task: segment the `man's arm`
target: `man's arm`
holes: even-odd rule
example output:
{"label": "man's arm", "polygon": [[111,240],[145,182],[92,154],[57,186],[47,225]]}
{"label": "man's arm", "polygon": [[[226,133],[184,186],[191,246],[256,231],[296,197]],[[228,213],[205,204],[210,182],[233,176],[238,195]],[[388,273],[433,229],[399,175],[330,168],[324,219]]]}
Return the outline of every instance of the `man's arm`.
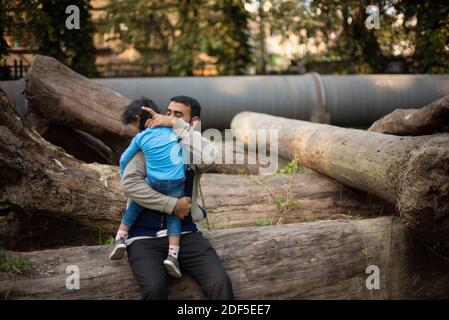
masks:
{"label": "man's arm", "polygon": [[218,154],[218,149],[215,144],[211,141],[207,139],[202,136],[201,132],[194,130],[195,129],[182,119],[178,118],[173,126],[173,130],[177,137],[181,139],[181,144],[184,148],[190,152],[190,155],[193,155],[193,159],[201,159],[201,163],[194,163],[200,171],[204,171],[211,165],[215,162]]}
{"label": "man's arm", "polygon": [[176,198],[165,195],[151,188],[144,180],[146,176],[146,168],[144,156],[142,152],[138,152],[129,162],[125,168],[121,180],[121,188],[125,195],[143,207],[168,214],[172,214],[176,205],[178,199]]}
{"label": "man's arm", "polygon": [[167,126],[172,128],[177,137],[181,139],[181,144],[184,150],[193,156],[194,161],[200,160],[199,163],[193,163],[199,171],[203,171],[215,162],[218,155],[218,149],[214,143],[202,136],[201,132],[194,130],[195,129],[182,119],[178,118],[178,119],[156,113],[154,110],[146,107],[142,107],[143,110],[151,114],[152,118],[147,120],[145,126],[147,127]]}

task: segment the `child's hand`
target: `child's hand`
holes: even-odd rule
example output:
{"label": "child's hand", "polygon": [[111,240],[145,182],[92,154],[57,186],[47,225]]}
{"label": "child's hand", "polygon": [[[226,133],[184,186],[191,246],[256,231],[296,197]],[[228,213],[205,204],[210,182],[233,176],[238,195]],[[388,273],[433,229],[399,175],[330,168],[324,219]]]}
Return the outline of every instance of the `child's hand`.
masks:
{"label": "child's hand", "polygon": [[157,113],[153,110],[150,108],[146,107],[142,107],[142,110],[151,114],[152,118],[148,119],[145,124],[146,129],[147,128],[152,128],[160,126],[173,127],[176,121],[176,119],[172,117],[164,115]]}
{"label": "child's hand", "polygon": [[191,199],[188,197],[183,197],[179,199],[178,199],[173,211],[173,212],[176,216],[177,217],[182,220],[187,216],[190,210],[191,206]]}

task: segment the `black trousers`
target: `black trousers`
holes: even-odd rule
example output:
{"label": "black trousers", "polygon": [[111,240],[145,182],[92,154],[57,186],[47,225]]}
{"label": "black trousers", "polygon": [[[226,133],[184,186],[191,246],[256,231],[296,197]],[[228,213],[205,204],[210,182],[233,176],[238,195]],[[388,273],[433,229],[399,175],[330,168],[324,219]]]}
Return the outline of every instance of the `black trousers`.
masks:
{"label": "black trousers", "polygon": [[[209,241],[199,232],[195,232],[181,235],[179,256],[178,257],[182,273],[189,274],[199,285],[202,291],[208,299],[217,300],[234,299],[231,281],[226,273],[216,252],[212,247]],[[167,256],[169,244],[168,237],[160,237],[162,238],[143,239],[137,240],[131,243],[127,248],[128,260],[139,286],[144,299],[149,300],[168,299],[167,288],[167,275],[163,263]]]}

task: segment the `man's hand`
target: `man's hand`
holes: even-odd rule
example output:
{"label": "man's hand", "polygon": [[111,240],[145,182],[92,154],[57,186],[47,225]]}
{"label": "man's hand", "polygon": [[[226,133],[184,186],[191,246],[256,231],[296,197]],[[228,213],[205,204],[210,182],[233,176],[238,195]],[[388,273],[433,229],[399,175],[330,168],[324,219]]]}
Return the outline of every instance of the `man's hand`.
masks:
{"label": "man's hand", "polygon": [[156,127],[161,126],[173,127],[176,122],[176,118],[175,118],[157,113],[153,110],[150,108],[146,107],[142,107],[142,110],[149,113],[152,117],[153,118],[147,120],[145,124],[146,129],[147,128],[152,128]]}
{"label": "man's hand", "polygon": [[177,217],[182,220],[187,216],[191,208],[191,199],[188,197],[183,197],[179,199],[178,199],[173,211],[173,212],[176,216]]}

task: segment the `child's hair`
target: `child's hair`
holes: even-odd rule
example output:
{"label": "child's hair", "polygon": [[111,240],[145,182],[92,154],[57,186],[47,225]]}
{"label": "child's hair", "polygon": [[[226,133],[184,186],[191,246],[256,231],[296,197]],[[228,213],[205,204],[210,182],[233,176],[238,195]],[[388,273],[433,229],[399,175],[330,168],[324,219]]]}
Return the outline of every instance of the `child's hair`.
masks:
{"label": "child's hair", "polygon": [[141,131],[145,130],[145,122],[152,117],[148,112],[143,111],[141,107],[144,106],[150,108],[156,112],[160,113],[158,106],[150,99],[145,97],[141,97],[141,99],[135,100],[130,103],[125,109],[121,117],[122,123],[125,124],[129,124],[135,121],[135,117],[138,116],[140,120],[139,125],[139,130]]}

